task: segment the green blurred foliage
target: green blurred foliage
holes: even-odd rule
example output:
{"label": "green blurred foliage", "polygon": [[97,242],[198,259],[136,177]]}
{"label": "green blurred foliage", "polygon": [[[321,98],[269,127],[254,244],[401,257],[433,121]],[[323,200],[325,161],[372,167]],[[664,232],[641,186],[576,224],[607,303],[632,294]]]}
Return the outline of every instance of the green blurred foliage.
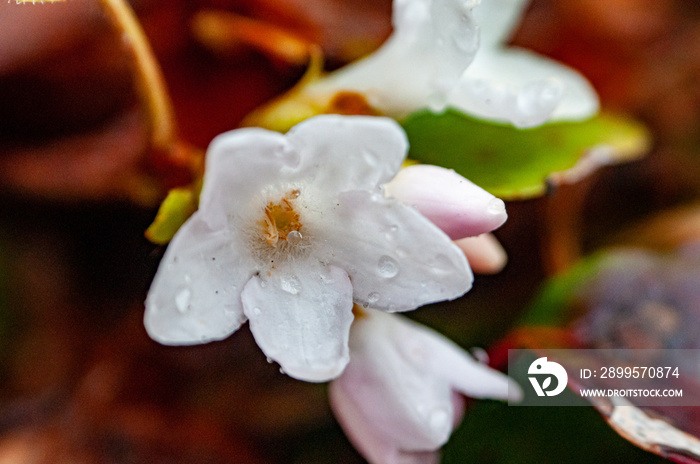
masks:
{"label": "green blurred foliage", "polygon": [[524,464],[558,464],[564,462],[572,464],[635,462],[642,464],[665,463],[664,459],[640,449],[618,436],[592,407],[517,407],[494,401],[478,401],[468,410],[464,420],[443,450],[442,464],[464,464],[468,463],[491,464],[519,463]]}

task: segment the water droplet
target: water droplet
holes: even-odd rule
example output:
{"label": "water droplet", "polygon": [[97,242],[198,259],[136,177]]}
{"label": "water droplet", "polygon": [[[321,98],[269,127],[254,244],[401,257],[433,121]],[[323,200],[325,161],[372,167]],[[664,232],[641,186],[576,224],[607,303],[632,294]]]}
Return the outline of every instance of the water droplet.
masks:
{"label": "water droplet", "polygon": [[399,271],[398,264],[396,260],[389,256],[385,255],[379,259],[378,264],[378,268],[380,275],[387,278],[391,278],[397,275]]}
{"label": "water droplet", "polygon": [[286,374],[286,373],[282,367],[280,367],[279,372],[282,374]]}
{"label": "water droplet", "polygon": [[301,242],[303,238],[301,233],[297,231],[290,231],[287,236],[287,240],[290,245],[295,245]]}
{"label": "water droplet", "polygon": [[298,278],[292,275],[288,275],[281,278],[281,289],[293,295],[298,294],[301,290],[301,284]]}
{"label": "water droplet", "polygon": [[498,216],[506,214],[506,210],[505,203],[501,199],[495,198],[490,200],[487,206],[487,212],[492,215],[498,215]]}
{"label": "water droplet", "polygon": [[267,282],[264,280],[260,280],[260,284],[259,284],[261,288],[265,288],[267,286]]}
{"label": "water droplet", "polygon": [[450,419],[449,415],[447,411],[443,409],[437,409],[431,412],[428,420],[430,428],[431,428],[435,431],[439,431],[443,430],[450,425]]}
{"label": "water droplet", "polygon": [[427,100],[428,108],[433,112],[438,113],[442,112],[445,108],[447,104],[447,98],[442,94],[437,92],[430,95]]}
{"label": "water droplet", "polygon": [[451,272],[454,268],[452,262],[449,257],[443,254],[438,254],[435,258],[432,264],[434,269],[437,271],[446,272]]}
{"label": "water droplet", "polygon": [[393,240],[395,237],[396,233],[398,230],[398,226],[396,225],[391,225],[387,230],[385,234],[386,239],[389,240]]}
{"label": "water droplet", "polygon": [[262,312],[260,308],[258,307],[254,307],[252,311],[255,316],[259,316],[261,313]]}
{"label": "water droplet", "polygon": [[455,34],[452,38],[453,43],[461,50],[467,52],[474,51],[477,49],[478,43],[474,35],[464,33],[460,34]]}
{"label": "water droplet", "polygon": [[380,294],[376,292],[373,292],[369,294],[367,298],[369,304],[373,304],[377,302],[380,298]]}
{"label": "water droplet", "polygon": [[181,314],[187,312],[190,306],[191,296],[191,291],[188,289],[184,289],[178,293],[175,297],[175,303],[176,307]]}
{"label": "water droplet", "polygon": [[273,362],[272,358],[268,357],[266,357],[266,361],[270,364],[274,363]]}
{"label": "water droplet", "polygon": [[479,347],[472,347],[469,351],[472,356],[480,363],[488,365],[489,361],[489,356],[487,352],[483,349]]}
{"label": "water droplet", "polygon": [[280,159],[286,164],[291,167],[295,167],[299,165],[301,158],[298,152],[288,145],[278,147],[275,151],[275,153],[279,159]]}

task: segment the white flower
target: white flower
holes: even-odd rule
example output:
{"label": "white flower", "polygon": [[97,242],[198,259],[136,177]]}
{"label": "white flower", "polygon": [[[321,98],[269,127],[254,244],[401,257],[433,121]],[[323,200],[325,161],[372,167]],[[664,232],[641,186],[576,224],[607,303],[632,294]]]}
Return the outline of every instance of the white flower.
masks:
{"label": "white flower", "polygon": [[364,309],[354,323],[350,338],[351,360],[342,375],[331,382],[329,391],[332,408],[339,422],[352,442],[368,461],[374,464],[421,463],[438,461],[436,451],[446,442],[461,414],[456,393],[478,398],[519,399],[521,395],[519,387],[504,375],[474,360],[456,345],[435,332],[400,316]]}
{"label": "white flower", "polygon": [[417,110],[428,107],[444,107],[447,96],[455,86],[462,74],[474,57],[478,48],[478,30],[471,11],[480,0],[394,0],[392,15],[393,33],[380,48],[368,56],[349,65],[308,86],[305,90],[312,99],[320,99],[341,91],[351,91],[361,93],[372,107],[393,118],[400,119]]}
{"label": "white flower", "polygon": [[582,120],[594,115],[598,110],[599,105],[596,92],[584,77],[574,70],[552,60],[527,50],[504,46],[517,25],[529,0],[482,0],[481,5],[474,10],[476,22],[480,25],[480,48],[472,62],[449,97],[449,105],[481,118],[508,121],[519,127],[530,127],[542,124],[548,120]]}
{"label": "white flower", "polygon": [[380,48],[366,57],[320,78],[305,80],[285,98],[255,113],[249,121],[272,127],[284,127],[286,121],[327,110],[336,95],[357,94],[363,96],[372,108],[383,114],[399,120],[419,110],[429,108],[439,111],[449,106],[467,114],[498,121],[506,121],[520,127],[532,127],[551,119],[584,119],[594,115],[598,109],[597,95],[585,78],[572,69],[529,51],[505,47],[505,43],[518,21],[528,0],[409,0],[393,0],[393,20],[394,32]]}
{"label": "white flower", "polygon": [[223,339],[239,328],[247,320],[258,345],[292,377],[312,381],[325,381],[340,374],[348,361],[348,334],[352,319],[353,301],[388,311],[406,311],[431,302],[459,297],[471,287],[472,275],[464,255],[445,234],[415,210],[383,195],[380,186],[392,178],[400,167],[408,150],[404,132],[393,120],[373,117],[319,116],[303,122],[284,135],[260,129],[241,129],[218,136],[209,147],[199,210],[181,227],[166,251],[146,301],[145,325],[150,336],[163,344],[191,344]]}

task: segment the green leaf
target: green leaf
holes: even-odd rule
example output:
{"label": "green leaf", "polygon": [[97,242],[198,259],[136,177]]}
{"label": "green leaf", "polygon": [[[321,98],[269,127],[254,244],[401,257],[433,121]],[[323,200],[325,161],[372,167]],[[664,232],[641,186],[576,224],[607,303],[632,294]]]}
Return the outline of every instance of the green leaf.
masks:
{"label": "green leaf", "polygon": [[411,146],[410,155],[415,160],[452,169],[493,194],[504,199],[524,199],[545,194],[547,183],[574,182],[602,165],[632,160],[642,156],[649,146],[649,135],[643,125],[625,117],[603,114],[582,122],[558,122],[531,129],[518,129],[509,125],[483,121],[450,109],[440,115],[423,110],[410,116],[403,122]]}
{"label": "green leaf", "polygon": [[544,283],[524,313],[524,317],[520,320],[519,325],[530,326],[555,326],[560,327],[565,325],[569,322],[571,317],[569,313],[579,288],[597,275],[599,271],[607,267],[615,261],[615,255],[608,252],[600,252],[582,260],[566,272],[551,278]]}
{"label": "green leaf", "polygon": [[146,237],[152,242],[158,244],[167,244],[188,218],[197,210],[198,204],[197,193],[189,188],[177,188],[169,191],[168,195],[161,205],[153,223],[148,228],[145,233]]}

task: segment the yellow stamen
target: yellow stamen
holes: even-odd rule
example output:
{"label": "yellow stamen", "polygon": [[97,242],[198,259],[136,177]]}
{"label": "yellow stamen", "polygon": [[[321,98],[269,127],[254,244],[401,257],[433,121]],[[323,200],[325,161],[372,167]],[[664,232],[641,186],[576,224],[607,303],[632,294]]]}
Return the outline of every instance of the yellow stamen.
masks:
{"label": "yellow stamen", "polygon": [[294,208],[293,202],[299,195],[299,190],[292,190],[286,194],[278,203],[269,202],[264,211],[265,215],[258,223],[261,227],[263,237],[268,244],[275,248],[280,240],[287,240],[288,235],[292,232],[299,232],[302,226],[299,215]]}

